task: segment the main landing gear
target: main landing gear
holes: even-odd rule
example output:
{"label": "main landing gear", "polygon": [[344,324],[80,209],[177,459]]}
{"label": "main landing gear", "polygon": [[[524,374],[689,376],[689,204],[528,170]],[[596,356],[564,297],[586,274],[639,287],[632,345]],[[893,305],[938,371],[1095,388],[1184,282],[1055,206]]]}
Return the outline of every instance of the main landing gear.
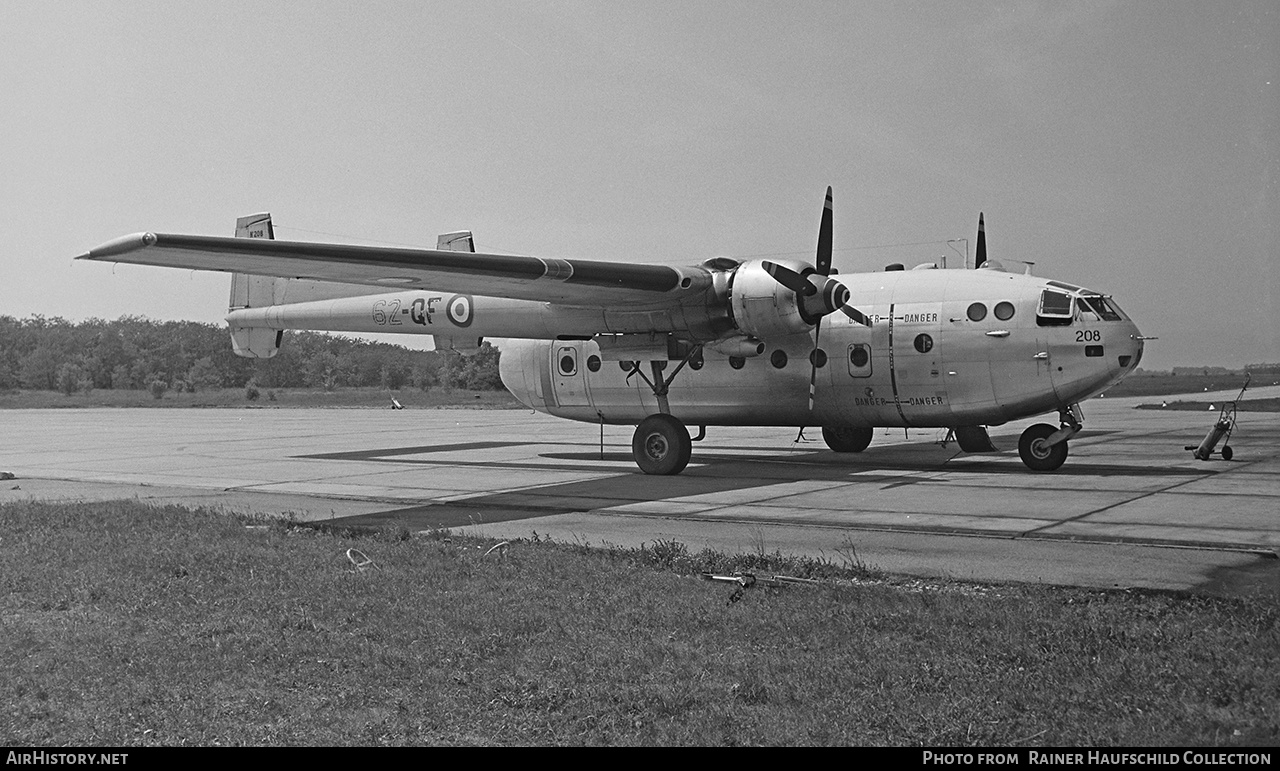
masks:
{"label": "main landing gear", "polygon": [[[641,370],[640,361],[632,361],[627,378],[637,374],[650,386],[661,412],[647,416],[637,427],[633,436],[632,447],[634,460],[644,473],[652,475],[675,475],[684,470],[690,460],[693,440],[683,422],[669,414],[668,391],[671,383],[679,372],[694,359],[701,356],[701,345],[693,347],[669,376],[664,377],[663,372],[666,362],[651,361],[653,380]],[[700,440],[706,435],[704,425],[696,438]]]}
{"label": "main landing gear", "polygon": [[830,449],[838,453],[856,453],[861,452],[867,448],[872,440],[874,429],[869,427],[831,427],[823,426],[822,431],[823,439]]}
{"label": "main landing gear", "polygon": [[685,469],[691,457],[692,441],[688,430],[680,420],[668,414],[649,415],[638,425],[633,437],[632,448],[635,461],[644,473],[654,475],[676,475]]}
{"label": "main landing gear", "polygon": [[1055,429],[1051,424],[1035,424],[1025,429],[1019,440],[1019,454],[1025,465],[1033,471],[1053,471],[1062,466],[1068,455],[1068,440],[1079,432],[1082,428],[1079,405],[1071,405],[1060,413],[1061,426]]}

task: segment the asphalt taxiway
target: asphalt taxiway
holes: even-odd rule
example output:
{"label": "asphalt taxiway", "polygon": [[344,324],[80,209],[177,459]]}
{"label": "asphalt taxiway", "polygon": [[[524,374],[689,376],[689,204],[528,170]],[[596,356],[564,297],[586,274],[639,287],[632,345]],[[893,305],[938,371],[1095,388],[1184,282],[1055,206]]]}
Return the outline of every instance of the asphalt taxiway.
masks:
{"label": "asphalt taxiway", "polygon": [[[779,552],[861,563],[894,573],[965,580],[1034,582],[1104,588],[1137,587],[1218,593],[1280,593],[1280,414],[1239,412],[1231,460],[1196,461],[1183,447],[1200,443],[1218,413],[1135,409],[1160,398],[1096,400],[1085,403],[1085,430],[1071,441],[1071,456],[1060,471],[1041,475],[1027,471],[1016,455],[1017,435],[1031,420],[992,429],[1000,454],[966,455],[935,430],[878,430],[869,450],[852,456],[829,452],[813,428],[799,442],[793,429],[710,427],[685,474],[654,478],[639,473],[630,457],[631,428],[574,423],[519,410],[219,409],[0,410],[0,470],[16,478],[0,482],[0,502],[24,499],[95,500],[130,498],[357,525],[384,524],[415,529],[448,528],[500,538],[542,536],[588,544],[632,546],[663,540],[681,541],[691,549]],[[1280,395],[1280,386],[1250,390],[1250,399]],[[1235,398],[1225,393],[1195,395],[1200,399]]]}

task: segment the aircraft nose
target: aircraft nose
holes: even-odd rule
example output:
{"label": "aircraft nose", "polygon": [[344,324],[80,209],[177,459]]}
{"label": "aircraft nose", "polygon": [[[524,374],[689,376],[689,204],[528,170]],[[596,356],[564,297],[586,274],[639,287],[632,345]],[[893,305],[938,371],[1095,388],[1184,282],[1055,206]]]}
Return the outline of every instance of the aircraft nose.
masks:
{"label": "aircraft nose", "polygon": [[1144,351],[1144,338],[1140,333],[1136,325],[1126,320],[1127,343],[1124,347],[1124,351],[1119,355],[1118,364],[1123,371],[1130,372],[1137,368]]}

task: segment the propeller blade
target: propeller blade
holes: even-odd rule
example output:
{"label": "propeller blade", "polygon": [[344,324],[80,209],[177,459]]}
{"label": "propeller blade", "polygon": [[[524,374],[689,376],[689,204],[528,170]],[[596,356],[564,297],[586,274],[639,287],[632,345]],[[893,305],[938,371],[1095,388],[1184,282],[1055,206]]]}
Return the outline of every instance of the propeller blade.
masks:
{"label": "propeller blade", "polygon": [[816,272],[822,276],[830,275],[832,259],[833,225],[833,211],[832,188],[828,186],[826,196],[824,210],[821,218],[816,257]]}
{"label": "propeller blade", "polygon": [[785,287],[805,297],[809,297],[817,293],[818,289],[799,273],[776,263],[769,261],[762,261],[761,266],[768,274]]}
{"label": "propeller blade", "polygon": [[821,324],[821,318],[819,318],[815,324],[814,339],[814,346],[810,356],[811,364],[811,374],[809,387],[808,404],[808,409],[811,413],[814,407],[816,388],[816,374],[819,346],[819,340]]}
{"label": "propeller blade", "polygon": [[841,306],[840,309],[844,314],[857,323],[861,324],[868,327],[872,326],[871,319],[855,308],[846,304]]}
{"label": "propeller blade", "polygon": [[806,319],[815,319],[815,343],[810,383],[810,409],[812,409],[816,379],[816,354],[821,318],[838,310],[844,313],[857,323],[870,327],[872,321],[860,311],[848,305],[851,293],[840,281],[829,277],[831,272],[833,231],[833,217],[832,188],[828,186],[824,209],[821,219],[816,258],[817,269],[815,274],[803,275],[789,268],[767,260],[761,262],[762,268],[780,284],[794,292],[801,298],[802,312]]}
{"label": "propeller blade", "polygon": [[975,261],[975,269],[983,266],[987,260],[987,254],[983,214],[980,212],[976,244]]}

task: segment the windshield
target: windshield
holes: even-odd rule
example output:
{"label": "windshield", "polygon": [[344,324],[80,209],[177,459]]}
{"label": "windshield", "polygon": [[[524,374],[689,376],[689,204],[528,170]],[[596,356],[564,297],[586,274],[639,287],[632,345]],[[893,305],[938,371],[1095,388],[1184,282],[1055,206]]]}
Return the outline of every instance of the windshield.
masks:
{"label": "windshield", "polygon": [[1083,306],[1090,310],[1103,320],[1108,321],[1118,321],[1123,320],[1117,310],[1107,299],[1100,295],[1095,296],[1085,296],[1080,298]]}

